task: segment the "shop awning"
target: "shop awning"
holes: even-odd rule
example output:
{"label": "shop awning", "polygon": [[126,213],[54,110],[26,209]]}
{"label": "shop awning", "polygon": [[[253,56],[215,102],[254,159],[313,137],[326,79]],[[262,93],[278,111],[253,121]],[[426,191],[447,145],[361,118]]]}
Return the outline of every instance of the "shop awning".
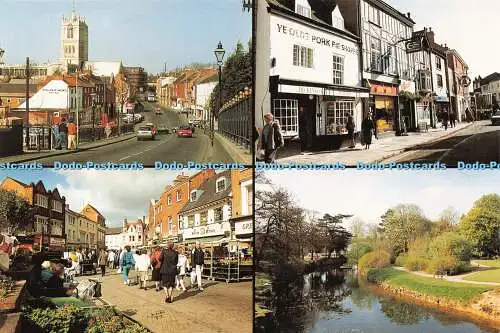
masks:
{"label": "shop awning", "polygon": [[197,242],[200,242],[201,244],[208,243],[221,242],[224,238],[224,236],[208,236],[210,237],[193,238],[185,239],[183,243],[186,244],[193,244]]}

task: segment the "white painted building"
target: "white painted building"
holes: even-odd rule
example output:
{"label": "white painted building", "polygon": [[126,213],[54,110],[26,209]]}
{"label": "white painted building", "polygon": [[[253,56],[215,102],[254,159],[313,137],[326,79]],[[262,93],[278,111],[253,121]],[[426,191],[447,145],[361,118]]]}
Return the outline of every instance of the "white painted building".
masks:
{"label": "white painted building", "polygon": [[360,131],[363,115],[362,100],[369,97],[368,89],[363,87],[360,72],[360,57],[359,38],[345,29],[343,14],[337,6],[321,18],[314,16],[316,12],[308,0],[296,0],[293,5],[287,5],[275,0],[261,0],[258,5],[257,61],[256,100],[261,107],[256,107],[256,126],[262,128],[264,114],[271,112],[280,123],[285,137],[290,138],[300,138],[303,149],[312,150],[339,148],[346,140],[346,126],[348,115],[353,116],[356,126],[356,131]]}
{"label": "white painted building", "polygon": [[197,189],[190,191],[190,201],[179,211],[179,237],[185,242],[194,242],[199,241],[203,243],[220,241],[222,238],[231,238],[231,226],[230,222],[231,214],[231,169],[220,173],[207,180]]}
{"label": "white painted building", "polygon": [[124,246],[128,245],[134,248],[148,244],[147,243],[147,232],[145,223],[140,219],[133,221],[129,221],[126,219],[124,219],[121,236],[122,240],[122,245]]}
{"label": "white painted building", "polygon": [[203,81],[195,85],[194,89],[195,91],[195,106],[196,104],[195,111],[196,113],[195,118],[199,119],[208,120],[208,114],[207,109],[208,111],[210,97],[212,93],[218,82],[217,80],[217,76],[213,77]]}
{"label": "white painted building", "polygon": [[105,234],[105,246],[109,249],[113,250],[117,250],[122,249],[124,245],[123,240],[122,233],[123,229],[122,227],[118,227],[116,228],[107,228]]}

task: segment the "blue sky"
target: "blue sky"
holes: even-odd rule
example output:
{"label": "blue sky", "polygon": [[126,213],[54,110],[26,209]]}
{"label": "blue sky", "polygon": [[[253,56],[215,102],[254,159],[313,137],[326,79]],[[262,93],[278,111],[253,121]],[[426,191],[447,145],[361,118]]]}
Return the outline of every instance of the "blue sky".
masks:
{"label": "blue sky", "polygon": [[[242,2],[237,0],[76,0],[76,11],[85,18],[89,28],[89,60],[122,60],[126,66],[142,65],[149,72],[163,71],[165,61],[169,69],[195,62],[215,62],[214,50],[220,40],[227,51],[234,50],[238,39],[246,46],[251,37],[251,13],[242,11]],[[73,7],[73,0],[0,0],[0,47],[6,50],[4,58],[6,63],[24,63],[27,56],[40,62],[55,61],[59,58],[59,44],[61,17],[70,13]]]}
{"label": "blue sky", "polygon": [[[149,200],[154,198],[158,200],[164,188],[171,183],[180,172],[160,171],[149,169],[138,171],[57,171],[50,169],[44,169],[35,171],[0,171],[0,182],[7,176],[26,183],[42,181],[47,189],[52,189],[56,186],[61,194],[66,197],[66,202],[73,211],[80,211],[84,204],[89,203],[96,207],[106,218],[107,227],[120,226],[124,218],[133,219],[147,217]],[[188,176],[196,171],[183,171]]]}
{"label": "blue sky", "polygon": [[378,223],[381,215],[388,209],[400,203],[411,203],[420,206],[428,218],[437,218],[443,210],[451,206],[462,214],[467,212],[481,195],[491,193],[500,193],[500,184],[498,180],[498,171],[473,172],[450,169],[443,171],[413,171],[409,172],[391,171],[360,171],[352,169],[336,172],[308,171],[270,171],[265,173],[276,185],[281,186],[291,191],[302,207],[324,213],[336,214],[338,213],[353,214],[369,223]]}
{"label": "blue sky", "polygon": [[500,0],[483,0],[477,1],[461,0],[384,0],[402,13],[410,12],[413,19],[416,23],[415,29],[420,30],[424,27],[430,27],[436,32],[436,41],[440,44],[446,44],[451,48],[456,49],[470,67],[471,77],[479,75],[483,77],[496,71],[500,71],[500,58],[496,55],[500,54],[500,45],[494,36],[494,32],[498,30],[498,13],[500,13]]}

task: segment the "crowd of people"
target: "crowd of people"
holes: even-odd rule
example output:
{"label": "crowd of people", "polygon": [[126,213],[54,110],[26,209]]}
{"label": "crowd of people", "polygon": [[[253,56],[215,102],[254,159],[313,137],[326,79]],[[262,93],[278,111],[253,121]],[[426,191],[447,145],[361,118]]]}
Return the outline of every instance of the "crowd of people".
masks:
{"label": "crowd of people", "polygon": [[186,275],[190,275],[188,288],[196,286],[197,284],[198,290],[203,291],[202,276],[205,255],[200,243],[197,241],[195,249],[187,249],[182,246],[174,246],[174,242],[167,242],[167,248],[155,247],[151,254],[146,250],[137,250],[134,254],[130,246],[126,246],[121,252],[118,257],[119,266],[118,270],[123,276],[124,285],[132,286],[130,275],[131,270],[136,270],[139,281],[139,287],[144,290],[148,289],[149,272],[151,269],[151,275],[154,282],[156,291],[164,290],[166,296],[165,301],[169,303],[173,302],[173,289],[184,292],[188,289],[184,282]]}
{"label": "crowd of people", "polygon": [[64,149],[73,150],[77,149],[77,127],[73,120],[68,121],[64,118],[60,118],[62,119],[57,124],[53,125],[52,130],[54,138],[54,149],[59,150]]}

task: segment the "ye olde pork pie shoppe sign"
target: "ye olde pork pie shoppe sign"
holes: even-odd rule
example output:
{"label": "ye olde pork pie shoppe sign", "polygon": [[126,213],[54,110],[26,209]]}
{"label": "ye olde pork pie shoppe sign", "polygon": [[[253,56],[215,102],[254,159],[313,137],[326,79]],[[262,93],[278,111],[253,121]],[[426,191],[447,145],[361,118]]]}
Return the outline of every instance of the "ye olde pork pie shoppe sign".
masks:
{"label": "ye olde pork pie shoppe sign", "polygon": [[328,34],[316,29],[312,29],[306,26],[297,24],[291,21],[272,16],[271,17],[271,29],[278,33],[272,34],[277,37],[281,36],[295,39],[299,45],[305,42],[310,42],[306,44],[310,46],[316,45],[330,48],[341,54],[351,54],[355,55],[359,54],[359,49],[355,42],[346,41],[339,37],[337,37],[332,34]]}

